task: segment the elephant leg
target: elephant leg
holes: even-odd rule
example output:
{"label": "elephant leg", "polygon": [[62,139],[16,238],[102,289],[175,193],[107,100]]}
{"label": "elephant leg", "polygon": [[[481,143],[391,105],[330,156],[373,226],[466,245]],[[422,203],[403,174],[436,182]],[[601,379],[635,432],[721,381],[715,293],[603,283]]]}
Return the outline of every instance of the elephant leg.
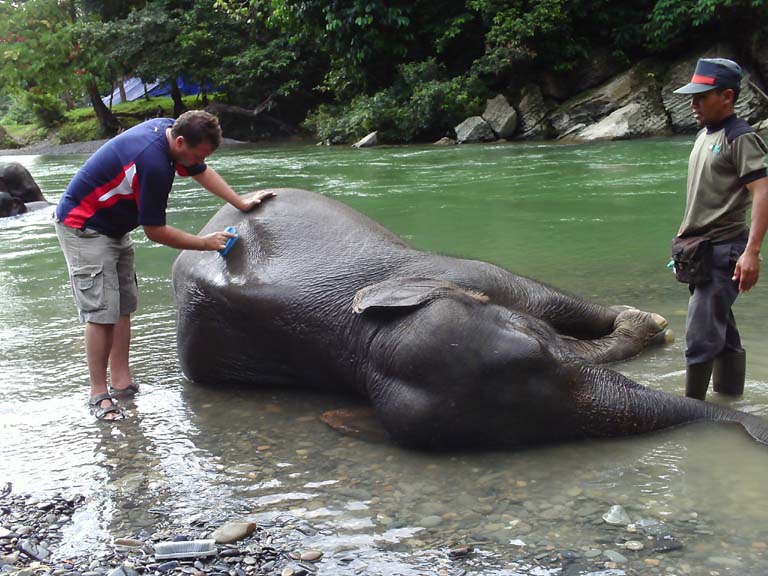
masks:
{"label": "elephant leg", "polygon": [[566,337],[559,337],[560,346],[568,355],[572,355],[594,364],[601,364],[619,361],[629,358],[638,354],[649,345],[669,343],[675,339],[671,331],[667,329],[667,322],[659,315],[628,308],[618,313],[611,333],[600,338],[588,340],[582,340]]}
{"label": "elephant leg", "polygon": [[[439,276],[466,288],[478,290],[488,295],[492,302],[537,318],[546,322],[562,334],[576,338],[599,338],[610,334],[614,329],[614,324],[620,310],[600,305],[574,296],[532,279],[514,274],[506,269],[487,263],[469,260],[461,260],[459,266],[454,259],[444,259],[439,261],[440,271]],[[420,270],[419,274],[423,275],[425,270]]]}
{"label": "elephant leg", "polygon": [[[469,289],[482,291],[492,302],[545,321],[561,334],[580,339],[596,339],[613,334],[618,316],[627,307],[619,306],[608,307],[580,298],[524,276],[520,276],[498,266],[474,260],[460,260],[441,256],[427,261],[418,261],[419,267],[411,272],[415,276],[440,278]],[[661,326],[653,330],[654,334],[664,330]]]}
{"label": "elephant leg", "polygon": [[[620,342],[642,340],[647,344],[654,336],[663,341],[663,333],[667,325],[666,319],[658,315],[642,312],[627,306],[616,306],[608,307],[571,295],[539,282],[523,277],[515,276],[507,272],[506,285],[502,293],[501,303],[547,322],[560,334],[584,340],[597,340],[609,337],[599,348],[609,350],[616,347]],[[630,353],[626,352],[619,353],[622,358],[636,354],[638,350]]]}

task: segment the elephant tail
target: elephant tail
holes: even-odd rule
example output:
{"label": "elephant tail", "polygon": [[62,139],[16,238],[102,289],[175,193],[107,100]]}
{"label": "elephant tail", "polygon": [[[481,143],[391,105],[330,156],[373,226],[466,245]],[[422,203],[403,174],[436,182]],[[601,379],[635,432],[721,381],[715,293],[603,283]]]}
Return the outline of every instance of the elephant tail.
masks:
{"label": "elephant tail", "polygon": [[756,441],[768,445],[768,422],[761,418],[747,413],[707,402],[670,394],[643,386],[612,370],[591,366],[579,367],[578,382],[574,389],[575,393],[574,399],[578,407],[579,425],[582,434],[589,437],[612,437],[646,433],[700,421],[738,422]]}
{"label": "elephant tail", "polygon": [[737,422],[742,425],[750,436],[760,443],[768,445],[768,422],[759,417],[746,413],[735,410],[722,407],[715,407],[720,409],[725,414],[717,415],[712,419],[722,421]]}

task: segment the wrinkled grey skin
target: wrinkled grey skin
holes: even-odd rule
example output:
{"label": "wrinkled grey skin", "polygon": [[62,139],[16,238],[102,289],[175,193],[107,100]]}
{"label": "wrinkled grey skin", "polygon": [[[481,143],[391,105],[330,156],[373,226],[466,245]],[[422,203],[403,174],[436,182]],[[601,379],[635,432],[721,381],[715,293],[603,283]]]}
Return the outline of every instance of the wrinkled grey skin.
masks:
{"label": "wrinkled grey skin", "polygon": [[641,352],[648,344],[663,341],[665,320],[633,309],[608,308],[576,298],[491,264],[416,251],[372,220],[333,200],[304,190],[282,189],[256,211],[245,214],[225,205],[203,230],[202,234],[234,225],[240,238],[226,259],[213,252],[183,252],[173,266],[173,284],[178,312],[178,346],[182,369],[191,380],[212,385],[303,387],[356,393],[368,399],[390,438],[403,445],[429,449],[512,448],[573,439],[637,434],[702,419],[740,421],[759,441],[768,441],[765,425],[761,419],[711,404],[654,391],[595,364],[624,359]]}
{"label": "wrinkled grey skin", "polygon": [[39,187],[31,175],[24,166],[18,163],[13,162],[9,163],[0,163],[0,218],[19,215],[27,212],[46,208],[51,205],[45,199]]}

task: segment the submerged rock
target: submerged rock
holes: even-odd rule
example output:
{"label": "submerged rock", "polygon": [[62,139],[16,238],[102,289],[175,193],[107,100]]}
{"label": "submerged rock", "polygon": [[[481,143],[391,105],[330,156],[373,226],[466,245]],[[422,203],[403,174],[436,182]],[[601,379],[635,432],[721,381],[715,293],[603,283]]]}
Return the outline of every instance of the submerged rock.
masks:
{"label": "submerged rock", "polygon": [[607,523],[613,525],[626,525],[631,522],[630,518],[622,506],[618,505],[613,505],[607,513],[603,514],[602,518]]}

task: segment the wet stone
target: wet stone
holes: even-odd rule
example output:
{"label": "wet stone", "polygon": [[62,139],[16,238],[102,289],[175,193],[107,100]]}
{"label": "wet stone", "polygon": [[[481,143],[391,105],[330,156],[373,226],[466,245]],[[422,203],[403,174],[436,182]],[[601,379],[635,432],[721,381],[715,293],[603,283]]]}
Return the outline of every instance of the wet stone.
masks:
{"label": "wet stone", "polygon": [[319,560],[323,556],[322,552],[315,550],[307,550],[302,553],[300,557],[300,561],[310,562],[314,562]]}
{"label": "wet stone", "polygon": [[216,543],[223,544],[233,543],[246,537],[252,534],[256,528],[256,524],[251,522],[232,522],[224,525],[214,531],[212,536],[216,541]]}
{"label": "wet stone", "polygon": [[180,566],[180,564],[177,560],[173,560],[159,565],[156,570],[162,573],[166,573]]}
{"label": "wet stone", "polygon": [[603,514],[602,518],[607,523],[613,525],[627,525],[631,523],[631,519],[630,518],[622,506],[618,505],[613,505],[607,513]]}
{"label": "wet stone", "polygon": [[468,556],[474,550],[472,546],[463,546],[465,547],[455,548],[449,551],[448,554],[450,558],[458,558]]}
{"label": "wet stone", "polygon": [[109,576],[138,576],[138,572],[131,567],[124,565],[116,568],[107,574]]}
{"label": "wet stone", "polygon": [[39,545],[29,540],[23,540],[19,542],[18,547],[20,551],[30,557],[41,561],[47,558],[50,554],[46,547],[41,544]]}
{"label": "wet stone", "polygon": [[717,566],[721,566],[731,568],[740,568],[745,565],[739,560],[725,557],[712,556],[707,559],[708,562]]}
{"label": "wet stone", "polygon": [[628,560],[627,558],[618,552],[613,550],[607,550],[602,553],[609,561],[618,564],[625,564]]}
{"label": "wet stone", "polygon": [[682,549],[684,545],[676,539],[670,534],[664,534],[656,538],[652,547],[653,552],[667,552]]}
{"label": "wet stone", "polygon": [[587,558],[595,558],[601,555],[602,551],[598,549],[590,549],[583,555]]}
{"label": "wet stone", "polygon": [[235,548],[226,548],[222,550],[221,550],[219,554],[220,557],[227,558],[236,557],[241,555],[241,551]]}
{"label": "wet stone", "polygon": [[665,533],[667,530],[666,526],[661,522],[657,520],[644,518],[639,520],[635,523],[636,528],[646,534],[651,535],[659,535]]}

